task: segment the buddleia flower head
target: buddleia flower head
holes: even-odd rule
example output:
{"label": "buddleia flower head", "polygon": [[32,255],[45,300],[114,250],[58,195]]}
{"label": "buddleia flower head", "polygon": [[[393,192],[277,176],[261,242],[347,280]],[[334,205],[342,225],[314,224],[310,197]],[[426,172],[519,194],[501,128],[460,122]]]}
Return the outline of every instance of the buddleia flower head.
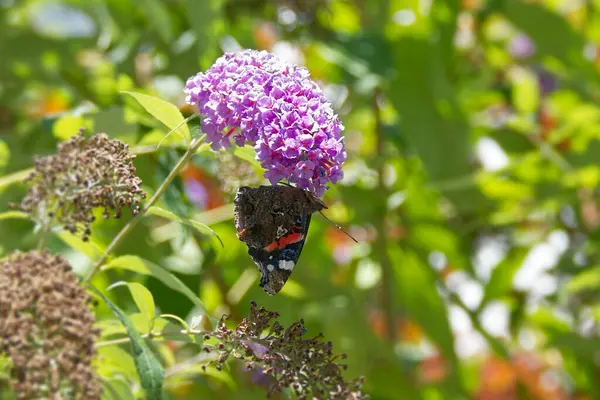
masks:
{"label": "buddleia flower head", "polygon": [[283,62],[273,54],[263,51],[246,50],[238,53],[228,53],[218,59],[211,68],[188,79],[185,89],[187,103],[196,106],[202,116],[201,127],[213,149],[227,148],[234,143],[239,146],[249,144],[253,146],[258,160],[265,169],[265,176],[273,184],[285,179],[320,196],[325,192],[328,183],[335,183],[343,177],[342,165],[346,159],[346,153],[340,134],[344,127],[326,97],[305,68]]}

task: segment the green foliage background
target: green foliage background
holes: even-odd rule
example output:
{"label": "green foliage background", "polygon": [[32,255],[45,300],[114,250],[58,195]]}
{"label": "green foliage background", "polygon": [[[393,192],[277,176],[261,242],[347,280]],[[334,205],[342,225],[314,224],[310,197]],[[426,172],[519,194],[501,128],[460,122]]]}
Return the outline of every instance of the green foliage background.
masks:
{"label": "green foliage background", "polygon": [[[156,314],[173,314],[189,321],[204,314],[204,328],[226,313],[236,322],[247,313],[251,299],[280,314],[285,325],[303,317],[310,335],[321,332],[348,356],[348,377],[366,376],[365,391],[375,399],[427,399],[600,398],[598,354],[599,349],[600,213],[599,203],[600,100],[600,14],[598,1],[540,0],[433,0],[103,0],[2,0],[0,4],[0,200],[3,211],[24,195],[23,179],[34,155],[53,154],[57,142],[73,135],[81,125],[127,142],[139,155],[135,162],[147,192],[152,193],[184,151],[180,138],[173,134],[160,148],[155,147],[169,129],[122,91],[146,93],[176,104],[186,117],[194,111],[184,105],[182,86],[188,77],[207,68],[225,51],[252,48],[272,50],[288,60],[304,63],[329,96],[344,122],[348,155],[344,180],[326,193],[327,216],[343,225],[360,241],[355,245],[316,214],[300,261],[284,291],[270,298],[258,286],[256,269],[234,231],[230,192],[218,188],[240,176],[205,148],[162,198],[160,208],[209,226],[222,240],[224,248],[204,226],[198,232],[158,208],[115,251],[121,257],[92,281],[128,315],[141,334],[148,333],[148,320],[130,294],[155,303]],[[166,374],[165,398],[265,398],[266,390],[234,364],[229,370],[202,372],[199,364],[183,373]],[[130,216],[121,220],[96,222],[89,245],[59,231],[47,245],[67,257],[82,277]],[[143,397],[128,345],[100,346],[98,372],[124,398]],[[32,222],[2,213],[0,251],[35,248],[38,239]],[[176,341],[151,341],[167,372],[195,356],[199,349]],[[105,303],[95,307],[104,342],[126,334]],[[138,264],[144,259],[175,274],[188,290],[173,286]],[[203,185],[212,200],[208,207],[195,206],[185,192],[193,180]],[[106,293],[105,287],[120,280],[144,284],[119,287]],[[243,150],[235,152],[239,162],[251,165],[252,154]],[[197,118],[188,124],[193,135],[199,131]],[[161,329],[167,319],[158,318],[153,329]],[[0,389],[7,375],[0,367]]]}

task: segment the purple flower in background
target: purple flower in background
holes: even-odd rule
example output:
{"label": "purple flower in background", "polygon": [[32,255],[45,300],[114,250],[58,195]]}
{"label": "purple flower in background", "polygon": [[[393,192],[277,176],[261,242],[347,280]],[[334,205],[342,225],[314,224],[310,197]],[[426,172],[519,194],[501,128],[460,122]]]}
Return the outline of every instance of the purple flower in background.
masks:
{"label": "purple flower in background", "polygon": [[535,45],[527,35],[523,34],[517,34],[509,43],[508,50],[511,55],[516,58],[527,58],[532,56],[535,52]]}
{"label": "purple flower in background", "polygon": [[343,177],[341,166],[347,158],[340,135],[343,126],[319,87],[311,78],[307,69],[283,62],[274,55],[264,51],[245,50],[239,53],[228,53],[219,58],[209,70],[188,79],[185,90],[187,103],[198,106],[198,111],[202,115],[201,126],[212,148],[216,150],[229,147],[234,141],[239,147],[249,143],[254,147],[257,159],[266,170],[265,176],[273,185],[283,178],[320,196],[327,190],[327,183],[334,183]]}

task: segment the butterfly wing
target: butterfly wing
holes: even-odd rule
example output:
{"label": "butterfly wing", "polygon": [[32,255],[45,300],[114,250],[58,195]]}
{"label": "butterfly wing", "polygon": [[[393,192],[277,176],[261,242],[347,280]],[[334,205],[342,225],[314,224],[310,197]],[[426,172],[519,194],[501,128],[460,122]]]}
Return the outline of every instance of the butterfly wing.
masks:
{"label": "butterfly wing", "polygon": [[262,186],[258,188],[243,187],[239,189],[234,200],[235,208],[234,212],[238,238],[247,244],[249,254],[257,266],[261,274],[260,286],[269,294],[273,295],[280,291],[286,283],[296,264],[301,253],[308,231],[312,212],[322,208],[312,201],[303,190],[291,187],[273,186]]}

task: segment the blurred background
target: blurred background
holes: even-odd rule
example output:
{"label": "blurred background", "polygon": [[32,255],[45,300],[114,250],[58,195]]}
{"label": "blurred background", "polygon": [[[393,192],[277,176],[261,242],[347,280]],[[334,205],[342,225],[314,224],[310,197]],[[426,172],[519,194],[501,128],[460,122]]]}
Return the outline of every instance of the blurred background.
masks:
{"label": "blurred background", "polygon": [[[236,239],[231,203],[236,187],[264,182],[250,149],[197,155],[162,199],[162,207],[210,225],[224,243],[162,218],[147,219],[117,250],[117,254],[136,254],[170,270],[198,295],[213,318],[229,313],[236,322],[247,314],[251,299],[280,314],[284,325],[303,317],[311,337],[322,331],[337,351],[349,354],[347,377],[366,376],[365,391],[375,399],[600,399],[600,247],[600,167],[600,2],[593,0],[240,0],[0,0],[0,203],[3,210],[26,191],[20,183],[34,156],[54,153],[56,143],[73,135],[81,125],[126,142],[139,154],[135,164],[148,192],[152,192],[183,152],[175,138],[156,151],[156,145],[168,130],[120,91],[131,90],[152,94],[177,105],[186,117],[195,111],[184,104],[183,88],[186,78],[210,67],[222,53],[248,48],[269,50],[288,62],[305,65],[322,88],[345,124],[345,142],[348,153],[344,179],[325,194],[326,216],[344,226],[360,243],[355,244],[321,216],[314,215],[304,251],[290,281],[277,297],[268,297],[258,286],[258,273],[243,244]],[[234,367],[226,371],[193,372],[166,380],[167,395],[174,399],[218,398],[249,399],[266,397],[265,382]],[[117,280],[138,280],[150,288],[159,311],[191,320],[198,312],[186,297],[155,280],[118,270],[97,275],[95,285],[103,288]],[[85,245],[62,235],[47,243],[52,250],[66,256],[82,276],[91,265],[84,246],[105,247],[127,219],[95,223],[91,244]],[[37,239],[28,220],[0,220],[0,253],[36,247]],[[109,346],[99,349],[102,376],[136,376],[126,347]],[[178,342],[165,342],[158,347],[167,365],[177,365],[196,354]],[[112,299],[130,313],[138,312],[127,291],[112,291]],[[105,305],[95,308],[101,324],[114,318]],[[198,131],[198,119],[190,123]]]}

